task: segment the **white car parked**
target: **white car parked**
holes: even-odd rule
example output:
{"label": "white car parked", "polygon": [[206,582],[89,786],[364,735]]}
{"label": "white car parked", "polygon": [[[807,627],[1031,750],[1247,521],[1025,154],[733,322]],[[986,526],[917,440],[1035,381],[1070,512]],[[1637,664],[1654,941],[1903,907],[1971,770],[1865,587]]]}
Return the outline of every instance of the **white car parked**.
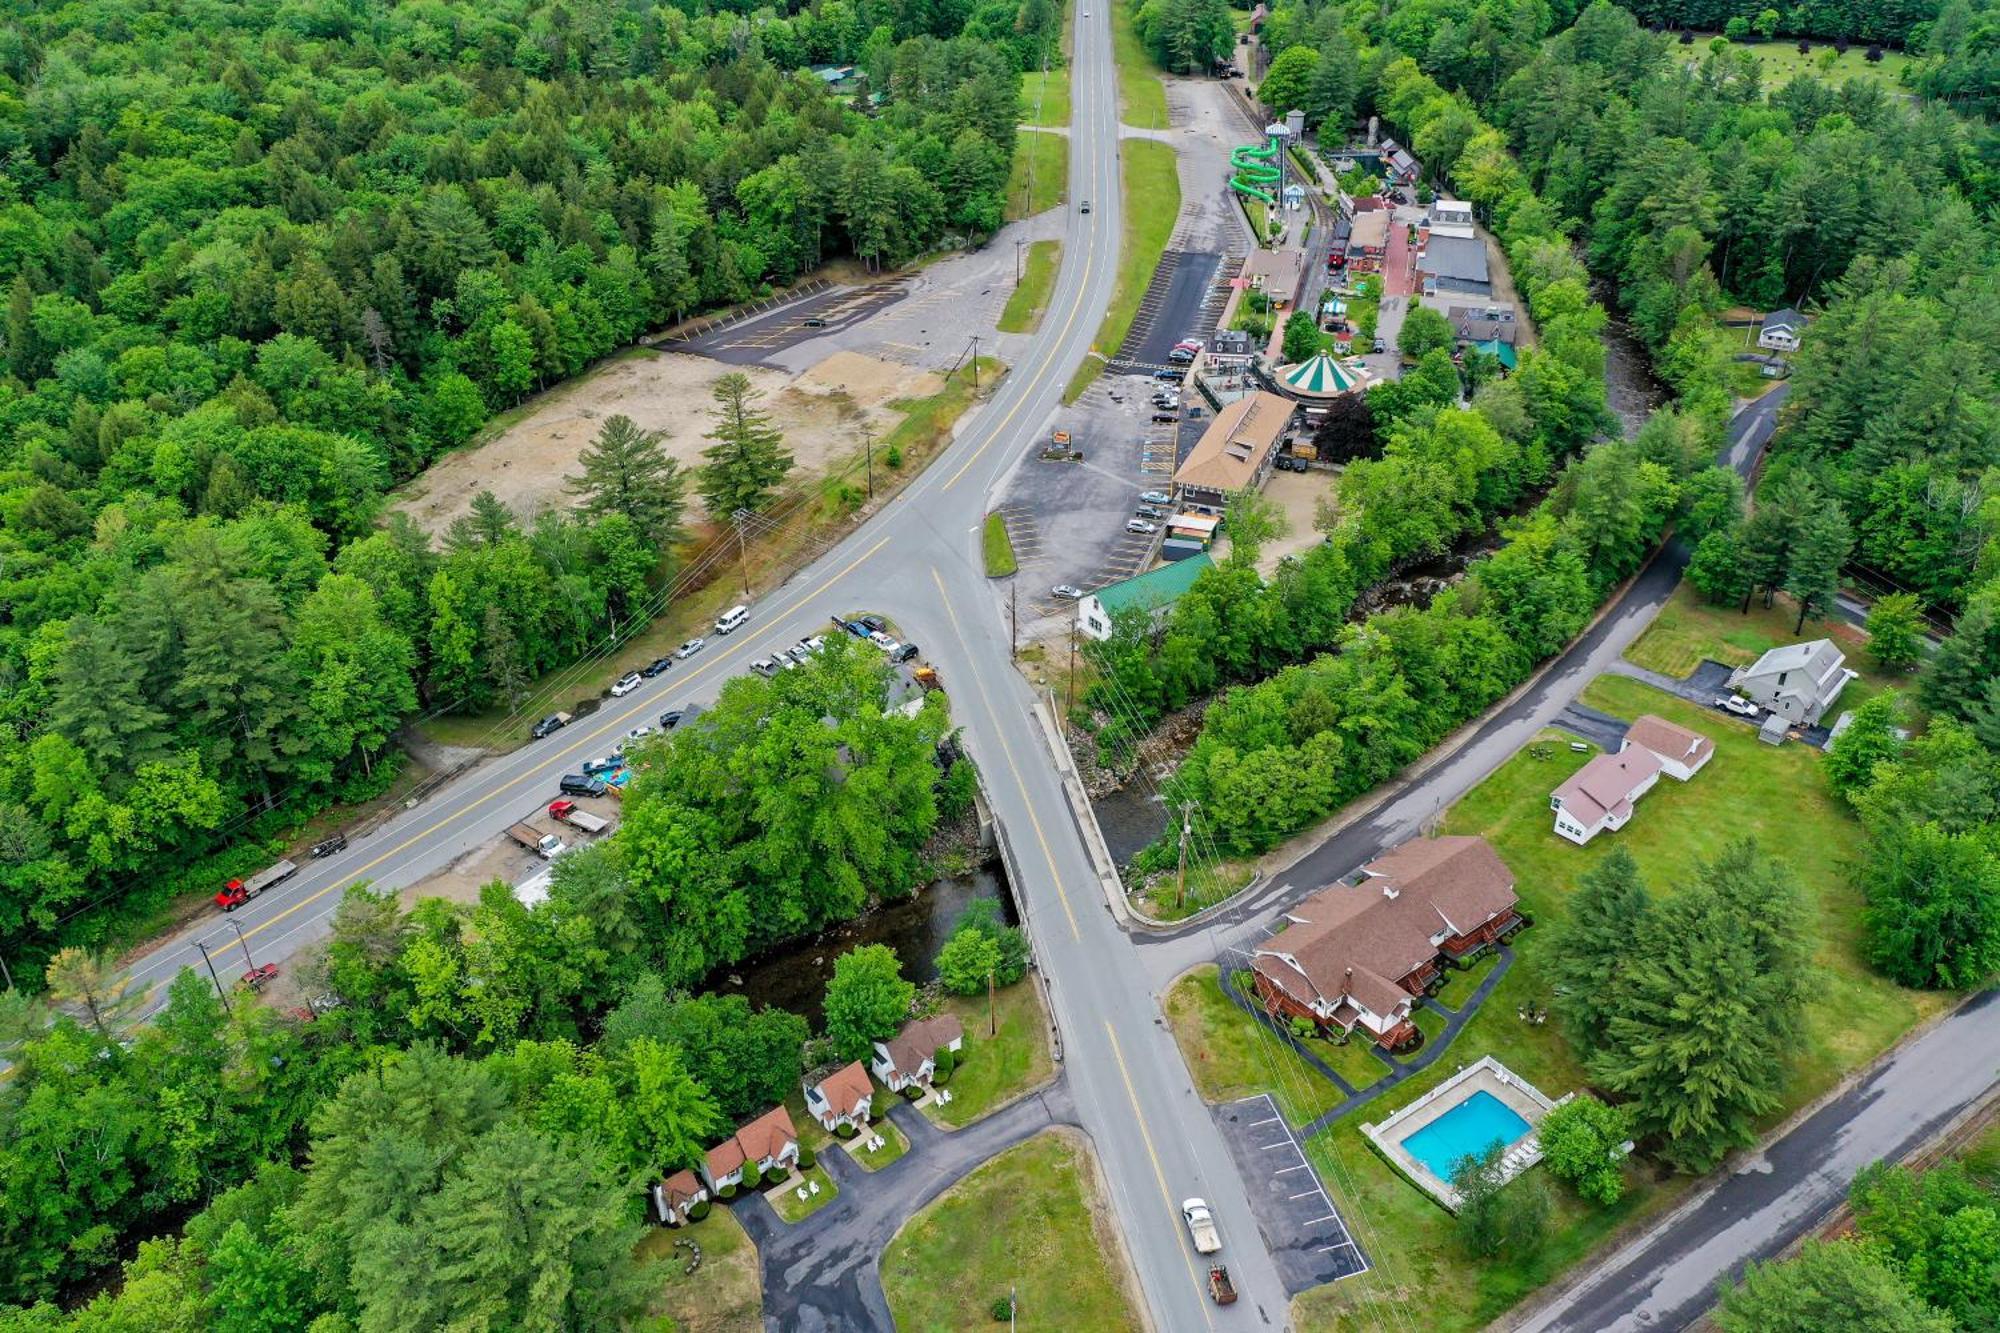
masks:
{"label": "white car parked", "polygon": [[705,639],[701,637],[695,637],[683,643],[675,652],[675,657],[684,660],[699,652],[705,645]]}
{"label": "white car parked", "polygon": [[1746,699],[1733,695],[1715,700],[1715,705],[1734,714],[1748,718],[1756,718],[1760,713],[1760,706]]}
{"label": "white car parked", "polygon": [[639,673],[632,672],[619,679],[611,688],[611,694],[615,697],[622,697],[637,689],[641,684],[643,679]]}
{"label": "white car parked", "polygon": [[1127,521],[1125,529],[1128,533],[1141,534],[1152,534],[1158,531],[1156,524],[1142,519],[1135,518]]}

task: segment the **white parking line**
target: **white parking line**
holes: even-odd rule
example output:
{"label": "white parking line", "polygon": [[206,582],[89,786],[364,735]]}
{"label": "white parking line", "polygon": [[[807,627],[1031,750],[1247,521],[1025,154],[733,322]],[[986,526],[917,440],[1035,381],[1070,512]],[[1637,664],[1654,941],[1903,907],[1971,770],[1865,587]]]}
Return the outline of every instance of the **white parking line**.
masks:
{"label": "white parking line", "polygon": [[1290,1200],[1295,1200],[1316,1195],[1321,1194],[1320,1190],[1316,1188],[1288,1196]]}
{"label": "white parking line", "polygon": [[1247,1127],[1253,1128],[1274,1123],[1280,1123],[1282,1117],[1273,1116],[1253,1123]]}
{"label": "white parking line", "polygon": [[1302,1162],[1298,1165],[1279,1169],[1275,1174],[1283,1174],[1299,1170],[1306,1169],[1307,1164]]}
{"label": "white parking line", "polygon": [[1338,1213],[1330,1212],[1322,1216],[1311,1219],[1301,1225],[1310,1226],[1329,1220],[1338,1220]]}

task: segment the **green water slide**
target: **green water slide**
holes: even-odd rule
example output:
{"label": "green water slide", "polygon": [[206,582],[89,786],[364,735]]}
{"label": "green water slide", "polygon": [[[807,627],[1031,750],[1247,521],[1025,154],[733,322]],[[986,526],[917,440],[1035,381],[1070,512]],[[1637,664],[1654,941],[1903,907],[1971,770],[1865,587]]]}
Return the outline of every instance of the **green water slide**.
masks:
{"label": "green water slide", "polygon": [[1235,148],[1231,153],[1231,164],[1237,173],[1229,179],[1229,186],[1242,194],[1257,199],[1270,206],[1277,202],[1271,190],[1282,179],[1282,169],[1273,163],[1281,148],[1273,135],[1263,147],[1247,146]]}

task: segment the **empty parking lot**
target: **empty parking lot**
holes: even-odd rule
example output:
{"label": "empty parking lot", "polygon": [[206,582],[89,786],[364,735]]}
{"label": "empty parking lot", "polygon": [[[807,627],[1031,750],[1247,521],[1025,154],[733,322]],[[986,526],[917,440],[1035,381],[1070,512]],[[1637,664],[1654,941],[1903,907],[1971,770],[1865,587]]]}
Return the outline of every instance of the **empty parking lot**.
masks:
{"label": "empty parking lot", "polygon": [[1368,1271],[1370,1266],[1272,1098],[1267,1094],[1211,1108],[1242,1177],[1261,1232],[1290,1294],[1296,1294],[1315,1286]]}

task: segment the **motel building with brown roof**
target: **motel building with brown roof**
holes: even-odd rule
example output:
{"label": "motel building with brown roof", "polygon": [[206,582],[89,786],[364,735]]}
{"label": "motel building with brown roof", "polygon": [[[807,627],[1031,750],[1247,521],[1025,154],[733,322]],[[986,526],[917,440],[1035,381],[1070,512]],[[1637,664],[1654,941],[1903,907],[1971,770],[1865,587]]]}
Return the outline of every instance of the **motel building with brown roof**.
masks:
{"label": "motel building with brown roof", "polygon": [[1227,404],[1218,412],[1172,478],[1177,499],[1187,509],[1218,516],[1225,512],[1229,494],[1246,487],[1261,486],[1271,470],[1276,448],[1290,424],[1296,404],[1276,394],[1259,390]]}
{"label": "motel building with brown roof", "polygon": [[1321,890],[1287,911],[1287,925],[1257,948],[1252,963],[1258,995],[1268,1012],[1283,1021],[1302,1016],[1323,1030],[1357,1033],[1390,1050],[1407,1048],[1421,1035],[1410,1016],[1415,1002],[1442,975],[1444,966],[1470,958],[1526,924],[1518,913],[1513,874],[1485,840],[1475,836],[1446,836],[1403,843],[1362,868],[1356,876]]}
{"label": "motel building with brown roof", "polygon": [[786,1107],[781,1105],[741,1127],[731,1136],[709,1150],[701,1167],[701,1177],[708,1188],[718,1192],[741,1183],[747,1165],[754,1161],[765,1175],[777,1169],[789,1173],[798,1158],[799,1139]]}

